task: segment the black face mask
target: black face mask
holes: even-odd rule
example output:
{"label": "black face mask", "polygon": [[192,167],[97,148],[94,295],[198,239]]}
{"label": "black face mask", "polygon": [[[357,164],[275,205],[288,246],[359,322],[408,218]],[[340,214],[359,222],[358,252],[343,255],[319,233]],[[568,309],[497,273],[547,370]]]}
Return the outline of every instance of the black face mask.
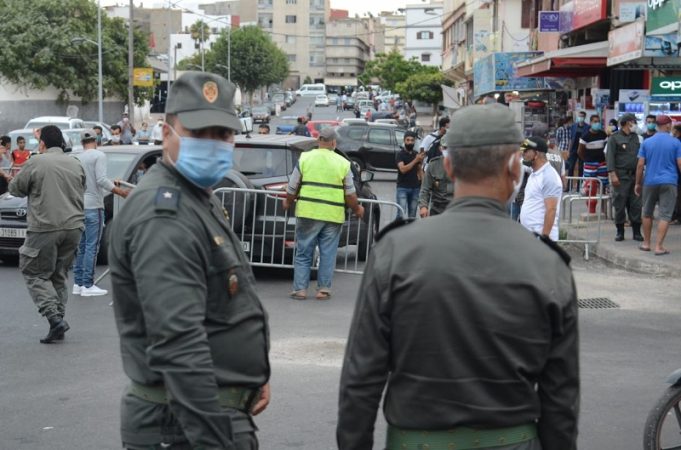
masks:
{"label": "black face mask", "polygon": [[413,151],[414,147],[414,144],[406,144],[404,145],[406,150],[410,152]]}
{"label": "black face mask", "polygon": [[524,160],[523,158],[522,163],[522,164],[528,167],[532,167],[533,163],[533,160]]}

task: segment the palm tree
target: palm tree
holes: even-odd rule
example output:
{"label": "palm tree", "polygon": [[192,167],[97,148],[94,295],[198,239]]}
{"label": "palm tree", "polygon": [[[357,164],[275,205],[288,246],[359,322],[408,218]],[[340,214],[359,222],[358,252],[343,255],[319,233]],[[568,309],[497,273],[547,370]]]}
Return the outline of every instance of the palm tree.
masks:
{"label": "palm tree", "polygon": [[206,23],[201,20],[197,20],[194,24],[192,24],[189,30],[190,34],[192,38],[195,42],[198,48],[198,45],[207,41],[210,34],[210,28]]}

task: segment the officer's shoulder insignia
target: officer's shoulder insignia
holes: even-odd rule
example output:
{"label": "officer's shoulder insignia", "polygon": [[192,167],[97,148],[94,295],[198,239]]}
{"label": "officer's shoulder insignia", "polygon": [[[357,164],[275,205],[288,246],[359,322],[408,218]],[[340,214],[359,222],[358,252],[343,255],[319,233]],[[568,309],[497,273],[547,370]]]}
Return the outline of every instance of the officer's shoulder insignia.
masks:
{"label": "officer's shoulder insignia", "polygon": [[380,241],[385,235],[391,231],[396,229],[414,222],[416,220],[412,218],[408,219],[399,218],[401,219],[397,219],[390,223],[378,232],[376,236],[376,242]]}
{"label": "officer's shoulder insignia", "polygon": [[179,206],[180,196],[180,191],[174,188],[164,187],[160,187],[157,192],[154,202],[155,210],[158,211],[163,211],[176,212]]}
{"label": "officer's shoulder insignia", "polygon": [[565,264],[569,266],[571,259],[570,255],[557,243],[546,236],[539,235],[538,233],[534,233],[537,238],[558,254],[565,263]]}

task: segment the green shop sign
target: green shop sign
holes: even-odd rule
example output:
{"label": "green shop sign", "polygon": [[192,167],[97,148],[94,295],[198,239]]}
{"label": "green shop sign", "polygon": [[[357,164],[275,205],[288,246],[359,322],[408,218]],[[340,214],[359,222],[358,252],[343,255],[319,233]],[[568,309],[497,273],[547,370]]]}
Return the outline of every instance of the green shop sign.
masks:
{"label": "green shop sign", "polygon": [[676,77],[654,77],[652,81],[651,95],[677,96],[681,97],[681,75]]}
{"label": "green shop sign", "polygon": [[655,33],[656,31],[673,24],[678,25],[680,18],[681,4],[681,0],[647,0],[646,33],[651,34]]}

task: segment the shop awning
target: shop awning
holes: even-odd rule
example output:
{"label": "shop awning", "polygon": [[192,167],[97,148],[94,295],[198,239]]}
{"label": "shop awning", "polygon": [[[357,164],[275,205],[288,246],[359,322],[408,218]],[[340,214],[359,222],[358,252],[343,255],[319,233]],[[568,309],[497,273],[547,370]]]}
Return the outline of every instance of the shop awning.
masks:
{"label": "shop awning", "polygon": [[599,74],[607,65],[607,59],[609,46],[607,41],[562,49],[546,53],[542,56],[517,65],[517,76],[522,77],[567,77],[571,78],[582,77],[589,77]]}

